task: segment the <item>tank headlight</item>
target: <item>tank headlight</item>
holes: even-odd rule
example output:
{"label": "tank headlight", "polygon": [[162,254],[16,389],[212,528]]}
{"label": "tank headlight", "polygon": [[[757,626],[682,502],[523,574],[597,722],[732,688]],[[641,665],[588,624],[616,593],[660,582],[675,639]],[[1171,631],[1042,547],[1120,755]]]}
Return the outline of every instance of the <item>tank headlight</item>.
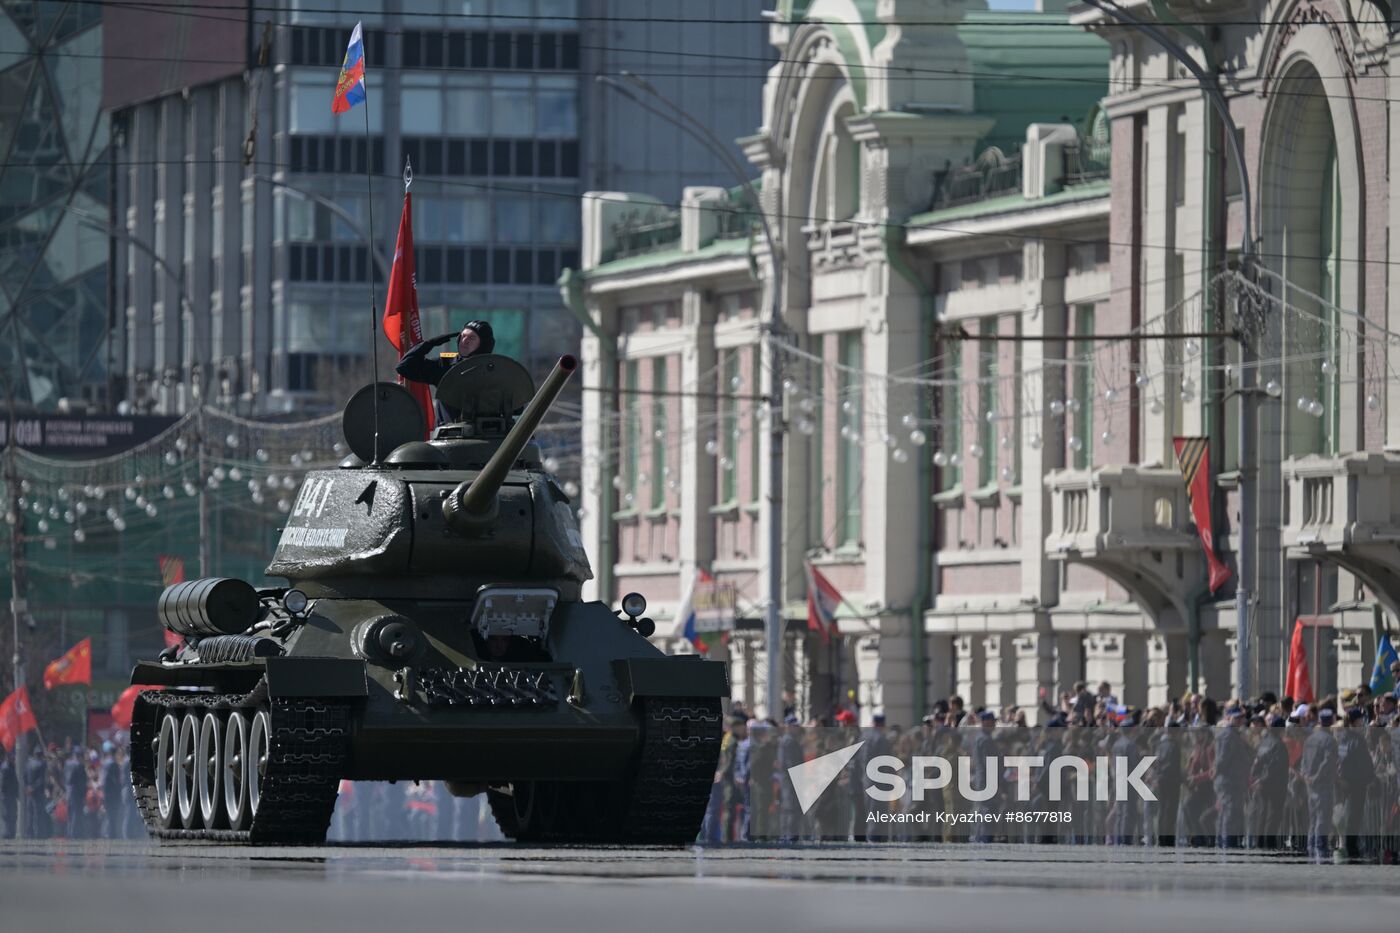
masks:
{"label": "tank headlight", "polygon": [[632,592],[623,597],[622,604],[622,609],[625,614],[634,619],[640,617],[646,610],[647,604],[645,599],[640,593]]}
{"label": "tank headlight", "polygon": [[300,616],[306,612],[309,604],[309,599],[303,591],[294,588],[286,591],[282,599],[282,605],[292,616]]}

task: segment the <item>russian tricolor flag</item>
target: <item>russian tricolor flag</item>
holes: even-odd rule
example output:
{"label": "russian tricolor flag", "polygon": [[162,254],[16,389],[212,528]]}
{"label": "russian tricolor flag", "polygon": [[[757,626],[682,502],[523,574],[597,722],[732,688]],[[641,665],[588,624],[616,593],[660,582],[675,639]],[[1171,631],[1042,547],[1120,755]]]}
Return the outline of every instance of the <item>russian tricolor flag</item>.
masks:
{"label": "russian tricolor flag", "polygon": [[839,605],[844,602],[844,598],[834,585],[809,561],[804,564],[808,586],[808,629],[820,633],[825,644],[831,635],[840,633],[836,615]]}
{"label": "russian tricolor flag", "polygon": [[677,618],[682,621],[682,634],[695,648],[699,653],[705,653],[708,649],[708,644],[699,634],[696,627],[697,617],[694,608],[694,591],[697,583],[709,584],[714,582],[714,578],[703,569],[696,568],[696,574],[685,591],[677,612]]}
{"label": "russian tricolor flag", "polygon": [[343,113],[366,100],[364,80],[365,67],[362,34],[362,24],[357,22],[351,36],[337,85],[332,107],[334,114]]}

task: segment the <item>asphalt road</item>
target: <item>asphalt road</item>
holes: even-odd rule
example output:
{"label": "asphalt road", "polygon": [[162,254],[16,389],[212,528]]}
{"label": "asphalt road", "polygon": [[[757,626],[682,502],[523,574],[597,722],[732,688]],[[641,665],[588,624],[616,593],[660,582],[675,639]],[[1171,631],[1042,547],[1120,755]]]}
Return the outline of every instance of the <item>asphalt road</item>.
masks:
{"label": "asphalt road", "polygon": [[0,932],[190,930],[199,933],[345,933],[349,931],[591,931],[825,931],[1014,930],[1245,931],[1393,930],[1400,915],[1400,866],[1316,865],[1251,854],[1048,846],[829,846],[801,849],[725,848],[702,850],[527,848],[504,844],[445,846],[343,845],[312,849],[219,848],[201,845],[0,841]]}

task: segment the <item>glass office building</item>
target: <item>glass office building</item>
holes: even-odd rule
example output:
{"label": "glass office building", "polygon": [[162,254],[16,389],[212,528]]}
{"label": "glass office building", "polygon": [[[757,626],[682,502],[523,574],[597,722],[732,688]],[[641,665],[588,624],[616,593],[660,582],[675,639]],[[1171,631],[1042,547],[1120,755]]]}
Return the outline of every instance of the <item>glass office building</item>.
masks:
{"label": "glass office building", "polygon": [[[602,96],[592,76],[626,68],[646,74],[730,139],[753,132],[758,120],[756,101],[726,104],[740,86],[726,65],[675,57],[705,51],[752,55],[757,70],[772,56],[757,6],[736,0],[683,12],[698,24],[648,22],[646,5],[608,0],[319,0],[241,15],[211,0],[200,0],[176,11],[136,6],[107,8],[108,73],[107,98],[119,164],[114,187],[115,214],[122,228],[113,280],[119,320],[120,392],[139,410],[179,413],[203,398],[251,414],[334,409],[367,377],[369,346],[389,347],[371,322],[381,311],[403,197],[402,168],[412,161],[418,294],[425,334],[445,333],[476,317],[491,321],[499,348],[538,371],[560,352],[577,352],[581,329],[561,302],[556,283],[562,269],[579,265],[579,197],[585,190],[640,190],[671,198],[682,182],[735,184],[718,159],[629,103]],[[351,29],[363,21],[368,103],[336,116],[329,106]],[[717,26],[704,20],[725,15],[741,26]],[[143,55],[153,45],[169,51],[159,60]]]}
{"label": "glass office building", "polygon": [[0,4],[0,369],[18,407],[51,411],[64,405],[101,407],[107,398],[109,366],[108,236],[109,140],[107,120],[101,109],[102,49],[101,8],[95,4],[8,2]]}

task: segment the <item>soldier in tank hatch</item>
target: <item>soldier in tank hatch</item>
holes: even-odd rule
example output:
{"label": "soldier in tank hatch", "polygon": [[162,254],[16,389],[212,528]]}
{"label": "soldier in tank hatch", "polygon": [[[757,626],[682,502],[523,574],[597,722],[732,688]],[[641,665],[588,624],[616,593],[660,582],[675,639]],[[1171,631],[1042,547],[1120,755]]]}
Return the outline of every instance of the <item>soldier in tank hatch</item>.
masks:
{"label": "soldier in tank hatch", "polygon": [[[445,374],[458,360],[494,352],[495,340],[491,325],[486,321],[474,320],[469,322],[458,332],[452,332],[422,341],[407,351],[397,365],[396,372],[403,378],[436,386]],[[429,351],[455,338],[457,342],[457,357],[444,359],[429,359]]]}
{"label": "soldier in tank hatch", "polygon": [[[474,320],[469,322],[458,332],[452,332],[422,341],[407,351],[396,366],[397,374],[407,380],[437,386],[445,375],[458,361],[474,356],[494,353],[495,341],[493,330],[488,321]],[[457,342],[457,356],[444,358],[428,358],[429,351],[455,338]],[[458,413],[439,401],[436,405],[435,421],[439,424],[458,420]]]}

